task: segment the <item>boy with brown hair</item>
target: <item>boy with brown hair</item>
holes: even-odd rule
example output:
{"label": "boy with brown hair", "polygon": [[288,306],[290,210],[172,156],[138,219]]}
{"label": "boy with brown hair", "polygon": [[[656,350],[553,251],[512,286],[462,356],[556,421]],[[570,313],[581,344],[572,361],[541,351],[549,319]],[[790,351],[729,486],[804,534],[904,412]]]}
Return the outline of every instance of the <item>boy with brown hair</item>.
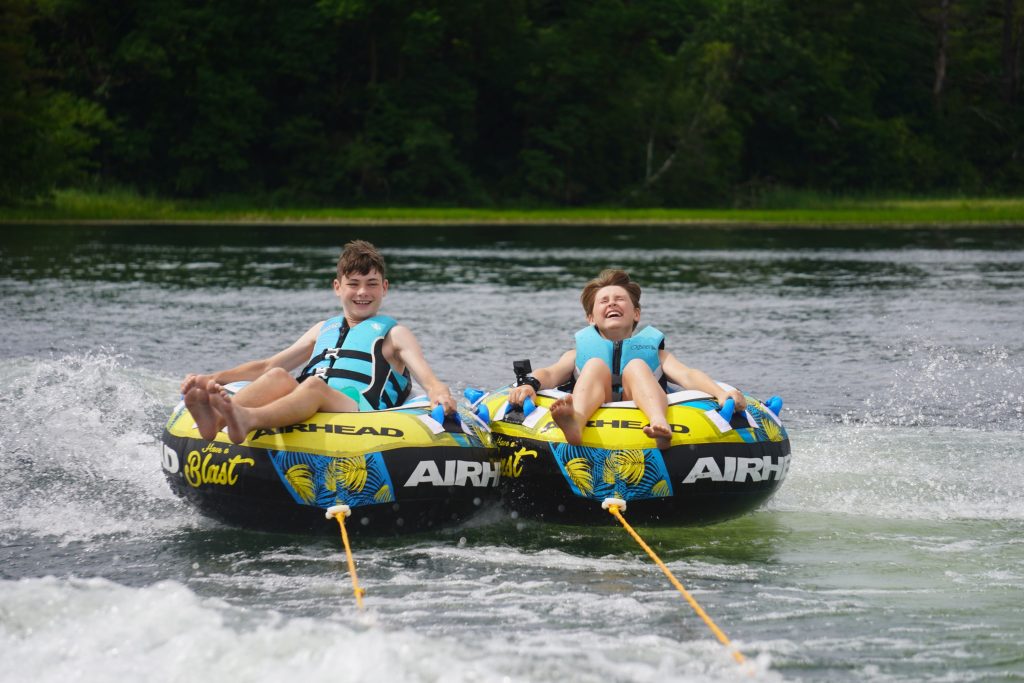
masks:
{"label": "boy with brown hair", "polygon": [[[226,425],[230,441],[240,444],[253,429],[287,426],[301,422],[317,412],[350,412],[381,409],[401,404],[411,392],[410,375],[424,388],[433,406],[441,405],[447,415],[455,411],[455,403],[447,386],[436,377],[425,359],[414,333],[391,318],[377,314],[389,287],[383,258],[371,243],[359,239],[346,244],[338,262],[333,288],[341,303],[342,314],[313,325],[294,343],[270,357],[249,362],[211,374],[188,374],[180,389],[202,437],[210,441]],[[253,380],[232,397],[221,385],[242,380]],[[297,379],[290,372],[306,363]]]}
{"label": "boy with brown hair", "polygon": [[671,445],[671,432],[666,418],[667,402],[665,384],[668,379],[684,388],[702,391],[712,396],[721,404],[732,397],[738,410],[746,409],[745,399],[739,391],[723,389],[705,373],[685,365],[664,349],[664,335],[650,325],[636,333],[640,315],[641,287],[622,270],[608,269],[586,284],[581,294],[581,302],[590,325],[576,333],[576,348],[566,352],[552,365],[540,369],[509,393],[510,404],[521,405],[528,398],[533,398],[540,389],[558,387],[576,377],[572,392],[551,405],[551,415],[570,445],[581,445],[582,430],[590,417],[603,403],[631,399],[650,421],[642,430],[663,450]]}

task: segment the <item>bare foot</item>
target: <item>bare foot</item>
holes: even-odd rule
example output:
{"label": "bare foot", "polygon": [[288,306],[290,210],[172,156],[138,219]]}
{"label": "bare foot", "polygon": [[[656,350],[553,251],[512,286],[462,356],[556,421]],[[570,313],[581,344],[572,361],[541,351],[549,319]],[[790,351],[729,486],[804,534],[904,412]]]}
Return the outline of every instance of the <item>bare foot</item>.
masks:
{"label": "bare foot", "polygon": [[582,441],[580,424],[574,411],[572,395],[571,394],[559,399],[549,407],[552,418],[563,432],[567,442],[572,445],[581,445]]}
{"label": "bare foot", "polygon": [[208,395],[211,406],[227,425],[229,439],[236,444],[243,443],[250,430],[250,424],[249,409],[234,403],[227,391],[218,385],[211,383],[211,390]]}
{"label": "bare foot", "polygon": [[185,394],[184,401],[187,408],[195,421],[200,434],[202,438],[209,441],[214,439],[222,425],[217,414],[210,405],[209,394],[205,390],[193,387]]}
{"label": "bare foot", "polygon": [[645,434],[654,440],[658,449],[663,451],[668,449],[671,445],[671,432],[668,426],[664,424],[650,424],[642,428]]}
{"label": "bare foot", "polygon": [[210,380],[209,376],[205,375],[189,374],[183,381],[180,388],[180,393],[184,396],[188,394],[192,389],[197,388],[205,391]]}

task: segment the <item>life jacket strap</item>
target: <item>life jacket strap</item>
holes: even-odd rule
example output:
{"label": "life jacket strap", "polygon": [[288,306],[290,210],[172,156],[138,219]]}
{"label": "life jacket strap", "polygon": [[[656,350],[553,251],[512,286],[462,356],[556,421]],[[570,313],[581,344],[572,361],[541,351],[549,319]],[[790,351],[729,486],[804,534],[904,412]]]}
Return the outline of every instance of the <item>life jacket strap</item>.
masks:
{"label": "life jacket strap", "polygon": [[322,366],[315,369],[313,374],[326,382],[334,378],[348,379],[365,384],[370,384],[373,378],[365,374],[343,369],[325,366]]}

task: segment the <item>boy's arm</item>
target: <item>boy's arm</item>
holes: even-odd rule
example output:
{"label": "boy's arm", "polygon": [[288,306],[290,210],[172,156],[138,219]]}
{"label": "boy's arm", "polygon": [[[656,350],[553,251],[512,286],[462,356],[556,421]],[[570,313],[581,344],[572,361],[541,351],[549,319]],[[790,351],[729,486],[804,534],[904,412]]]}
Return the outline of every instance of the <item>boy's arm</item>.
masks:
{"label": "boy's arm", "polygon": [[727,399],[732,398],[738,410],[744,410],[746,406],[746,401],[742,393],[737,390],[727,391],[719,385],[704,372],[698,369],[686,366],[667,351],[661,349],[660,356],[663,372],[670,380],[686,389],[702,391],[714,397],[721,406]]}
{"label": "boy's arm", "polygon": [[[554,388],[566,382],[572,377],[572,373],[575,366],[575,349],[566,352],[552,365],[533,371],[532,376],[537,379],[540,384],[539,389],[547,389]],[[535,398],[536,392],[529,384],[511,388],[508,401],[514,405],[522,405],[526,398]]]}
{"label": "boy's arm", "polygon": [[453,414],[456,409],[456,404],[447,385],[439,380],[435,375],[424,357],[422,350],[414,334],[407,328],[401,325],[396,325],[390,332],[388,337],[391,341],[393,352],[397,360],[408,369],[413,377],[426,392],[433,406],[442,405],[446,414]]}
{"label": "boy's arm", "polygon": [[270,369],[276,367],[292,370],[308,359],[315,344],[322,322],[313,326],[289,347],[267,358],[246,362],[232,368],[209,374],[189,374],[182,383],[181,390],[183,394],[193,387],[199,387],[205,389],[210,380],[222,385],[235,381],[254,380]]}

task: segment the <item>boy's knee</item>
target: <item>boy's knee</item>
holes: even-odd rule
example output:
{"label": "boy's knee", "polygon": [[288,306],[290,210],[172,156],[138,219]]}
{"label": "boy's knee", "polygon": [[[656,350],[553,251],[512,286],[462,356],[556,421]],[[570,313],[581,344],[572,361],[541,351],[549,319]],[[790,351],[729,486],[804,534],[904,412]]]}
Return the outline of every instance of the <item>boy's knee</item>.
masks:
{"label": "boy's knee", "polygon": [[312,400],[318,403],[322,401],[322,397],[330,390],[326,383],[316,378],[311,378],[306,381],[301,383],[297,383],[291,391],[289,395],[303,397],[307,400]]}
{"label": "boy's knee", "polygon": [[286,381],[289,379],[293,379],[290,373],[286,370],[280,367],[275,367],[265,371],[265,376],[269,379],[277,382]]}
{"label": "boy's knee", "polygon": [[630,374],[643,373],[649,374],[653,376],[653,372],[646,362],[636,358],[628,362],[623,370],[623,374],[630,373]]}
{"label": "boy's knee", "polygon": [[312,377],[305,381],[297,384],[295,391],[311,394],[322,395],[327,395],[334,390],[324,381],[318,378]]}
{"label": "boy's knee", "polygon": [[580,372],[581,377],[584,373],[596,375],[604,375],[611,376],[611,371],[607,364],[600,358],[591,358],[586,361]]}

